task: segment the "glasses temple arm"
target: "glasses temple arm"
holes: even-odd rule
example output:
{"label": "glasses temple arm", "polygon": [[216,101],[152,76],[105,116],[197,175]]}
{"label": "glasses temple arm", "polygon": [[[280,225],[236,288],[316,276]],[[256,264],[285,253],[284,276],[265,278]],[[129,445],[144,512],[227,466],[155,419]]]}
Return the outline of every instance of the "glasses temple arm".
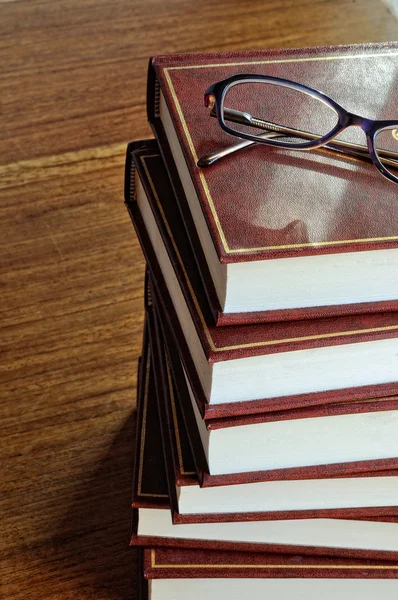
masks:
{"label": "glasses temple arm", "polygon": [[[320,139],[321,136],[296,129],[284,127],[271,122],[255,118],[248,113],[224,108],[224,116],[227,120],[249,126],[266,129],[267,133],[259,137],[269,138],[284,137],[286,133],[297,137],[313,140]],[[359,144],[341,141],[335,141],[319,145],[328,148],[328,149],[367,160],[370,160],[367,147]],[[218,152],[213,152],[201,157],[198,162],[198,166],[202,167],[209,166],[221,158],[239,150],[252,145],[257,142],[248,140],[224,149]],[[394,158],[398,158],[398,153],[384,150],[378,152],[381,162],[396,167],[398,164],[396,160],[389,160],[388,157]],[[215,117],[216,115],[214,107],[209,115]]]}
{"label": "glasses temple arm", "polygon": [[[219,161],[221,159],[227,156],[243,149],[258,144],[254,141],[244,140],[242,142],[235,144],[229,146],[218,151],[216,151],[205,154],[200,157],[197,163],[197,166],[203,168],[208,167]],[[283,134],[280,134],[273,132],[261,134],[261,137],[268,138],[283,137]]]}

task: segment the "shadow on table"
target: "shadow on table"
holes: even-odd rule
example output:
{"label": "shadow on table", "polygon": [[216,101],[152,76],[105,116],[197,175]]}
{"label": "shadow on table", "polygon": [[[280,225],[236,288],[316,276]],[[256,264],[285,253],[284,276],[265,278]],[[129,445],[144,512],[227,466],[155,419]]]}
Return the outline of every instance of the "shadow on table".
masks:
{"label": "shadow on table", "polygon": [[136,413],[134,412],[127,420],[115,438],[104,459],[95,474],[76,490],[65,520],[61,523],[52,541],[57,561],[60,565],[65,578],[70,584],[73,579],[73,588],[79,591],[75,598],[94,598],[98,600],[135,600],[137,551],[128,547],[131,522],[131,498],[133,463],[136,431]]}

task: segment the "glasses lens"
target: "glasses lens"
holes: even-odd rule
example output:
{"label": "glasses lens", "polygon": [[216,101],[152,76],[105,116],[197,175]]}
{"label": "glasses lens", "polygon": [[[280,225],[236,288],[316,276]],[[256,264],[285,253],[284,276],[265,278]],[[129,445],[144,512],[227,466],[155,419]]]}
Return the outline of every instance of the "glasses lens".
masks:
{"label": "glasses lens", "polygon": [[268,137],[287,144],[303,144],[324,137],[337,125],[338,115],[333,107],[318,98],[297,89],[273,83],[249,81],[232,85],[227,91],[223,106],[223,118],[226,126],[238,134],[244,133],[258,140]]}
{"label": "glasses lens", "polygon": [[377,133],[374,144],[375,150],[378,158],[386,170],[396,177],[398,177],[398,124],[393,126],[383,129]]}

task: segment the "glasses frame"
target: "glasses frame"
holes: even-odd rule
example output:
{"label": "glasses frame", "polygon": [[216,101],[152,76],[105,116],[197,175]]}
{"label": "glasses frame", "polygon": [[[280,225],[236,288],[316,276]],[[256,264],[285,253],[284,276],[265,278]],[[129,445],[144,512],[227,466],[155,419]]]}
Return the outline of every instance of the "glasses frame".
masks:
{"label": "glasses frame", "polygon": [[[398,176],[393,175],[383,164],[377,154],[374,143],[377,134],[385,129],[389,129],[394,126],[398,129],[398,120],[372,120],[350,112],[345,109],[332,99],[323,93],[296,82],[272,76],[249,74],[238,74],[210,85],[204,95],[206,107],[215,108],[216,116],[220,127],[227,133],[236,137],[279,148],[294,150],[309,150],[318,148],[329,143],[348,127],[353,126],[360,127],[366,135],[367,147],[370,159],[382,175],[394,183],[398,183]],[[243,83],[265,83],[263,82],[284,87],[304,93],[322,102],[335,111],[338,119],[334,128],[329,132],[316,140],[308,141],[301,143],[285,143],[277,139],[267,138],[236,131],[227,125],[224,119],[224,103],[226,95],[233,86]]]}

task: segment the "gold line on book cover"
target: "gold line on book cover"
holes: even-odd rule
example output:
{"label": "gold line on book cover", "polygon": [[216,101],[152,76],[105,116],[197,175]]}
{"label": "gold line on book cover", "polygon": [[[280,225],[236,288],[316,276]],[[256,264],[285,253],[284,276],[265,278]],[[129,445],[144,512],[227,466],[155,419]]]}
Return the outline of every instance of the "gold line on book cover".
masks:
{"label": "gold line on book cover", "polygon": [[170,396],[172,410],[173,422],[174,429],[176,438],[178,459],[180,471],[182,475],[194,475],[197,473],[194,471],[185,471],[184,469],[182,449],[176,409],[174,390],[170,369],[169,361],[167,355],[165,347],[164,349],[164,353],[166,365],[169,392]]}
{"label": "gold line on book cover", "polygon": [[[196,165],[198,161],[198,156],[192,139],[180,104],[171,79],[170,71],[188,69],[198,69],[220,67],[225,67],[287,63],[319,61],[326,60],[371,59],[379,57],[384,57],[397,56],[397,53],[391,52],[386,53],[366,54],[359,55],[312,57],[297,59],[280,59],[257,61],[249,61],[232,63],[226,63],[199,65],[188,65],[164,68],[162,68],[182,126],[195,164]],[[385,242],[398,240],[398,236],[391,236],[359,239],[345,240],[322,241],[318,242],[294,244],[289,244],[277,246],[268,246],[248,248],[239,248],[231,249],[228,244],[217,213],[203,170],[199,169],[198,173],[203,189],[223,246],[224,250],[227,254],[291,249],[318,246],[331,246],[337,244],[342,244],[347,245],[355,243]]]}
{"label": "gold line on book cover", "polygon": [[146,365],[145,380],[142,424],[141,429],[140,452],[139,468],[138,479],[138,485],[137,496],[144,496],[162,498],[168,498],[168,494],[158,494],[143,492],[142,489],[143,465],[144,459],[144,453],[146,432],[147,414],[148,398],[149,386],[150,364],[150,346],[148,343],[147,361]]}
{"label": "gold line on book cover", "polygon": [[[285,63],[308,62],[313,61],[347,59],[370,58],[397,56],[398,52],[385,52],[387,53],[369,54],[359,54],[343,56],[309,57],[305,58],[279,59],[256,61],[230,62],[226,63],[217,63],[198,65],[187,65],[168,67],[167,70],[185,70],[194,68],[199,69],[221,67],[240,66],[257,65],[266,64]],[[310,47],[305,50],[312,50],[315,49]]]}
{"label": "gold line on book cover", "polygon": [[246,569],[288,569],[292,570],[296,569],[305,570],[315,569],[326,570],[336,570],[340,569],[345,570],[398,570],[398,565],[394,564],[388,565],[352,565],[326,564],[322,565],[318,564],[312,565],[305,565],[297,564],[293,565],[275,564],[213,564],[166,564],[156,563],[156,552],[153,548],[151,551],[151,568],[156,569],[166,568],[169,569],[224,569],[222,568],[231,569],[241,568]]}
{"label": "gold line on book cover", "polygon": [[286,338],[278,340],[272,340],[227,346],[215,346],[209,330],[185,268],[172,233],[166,218],[153,182],[146,163],[146,159],[155,158],[161,158],[159,154],[141,155],[141,161],[164,225],[170,238],[173,248],[175,252],[194,306],[200,320],[203,330],[212,352],[218,352],[249,348],[277,345],[285,343],[299,343],[307,341],[322,339],[329,339],[339,337],[346,337],[354,335],[398,330],[398,325],[347,331],[330,333],[292,338]]}

